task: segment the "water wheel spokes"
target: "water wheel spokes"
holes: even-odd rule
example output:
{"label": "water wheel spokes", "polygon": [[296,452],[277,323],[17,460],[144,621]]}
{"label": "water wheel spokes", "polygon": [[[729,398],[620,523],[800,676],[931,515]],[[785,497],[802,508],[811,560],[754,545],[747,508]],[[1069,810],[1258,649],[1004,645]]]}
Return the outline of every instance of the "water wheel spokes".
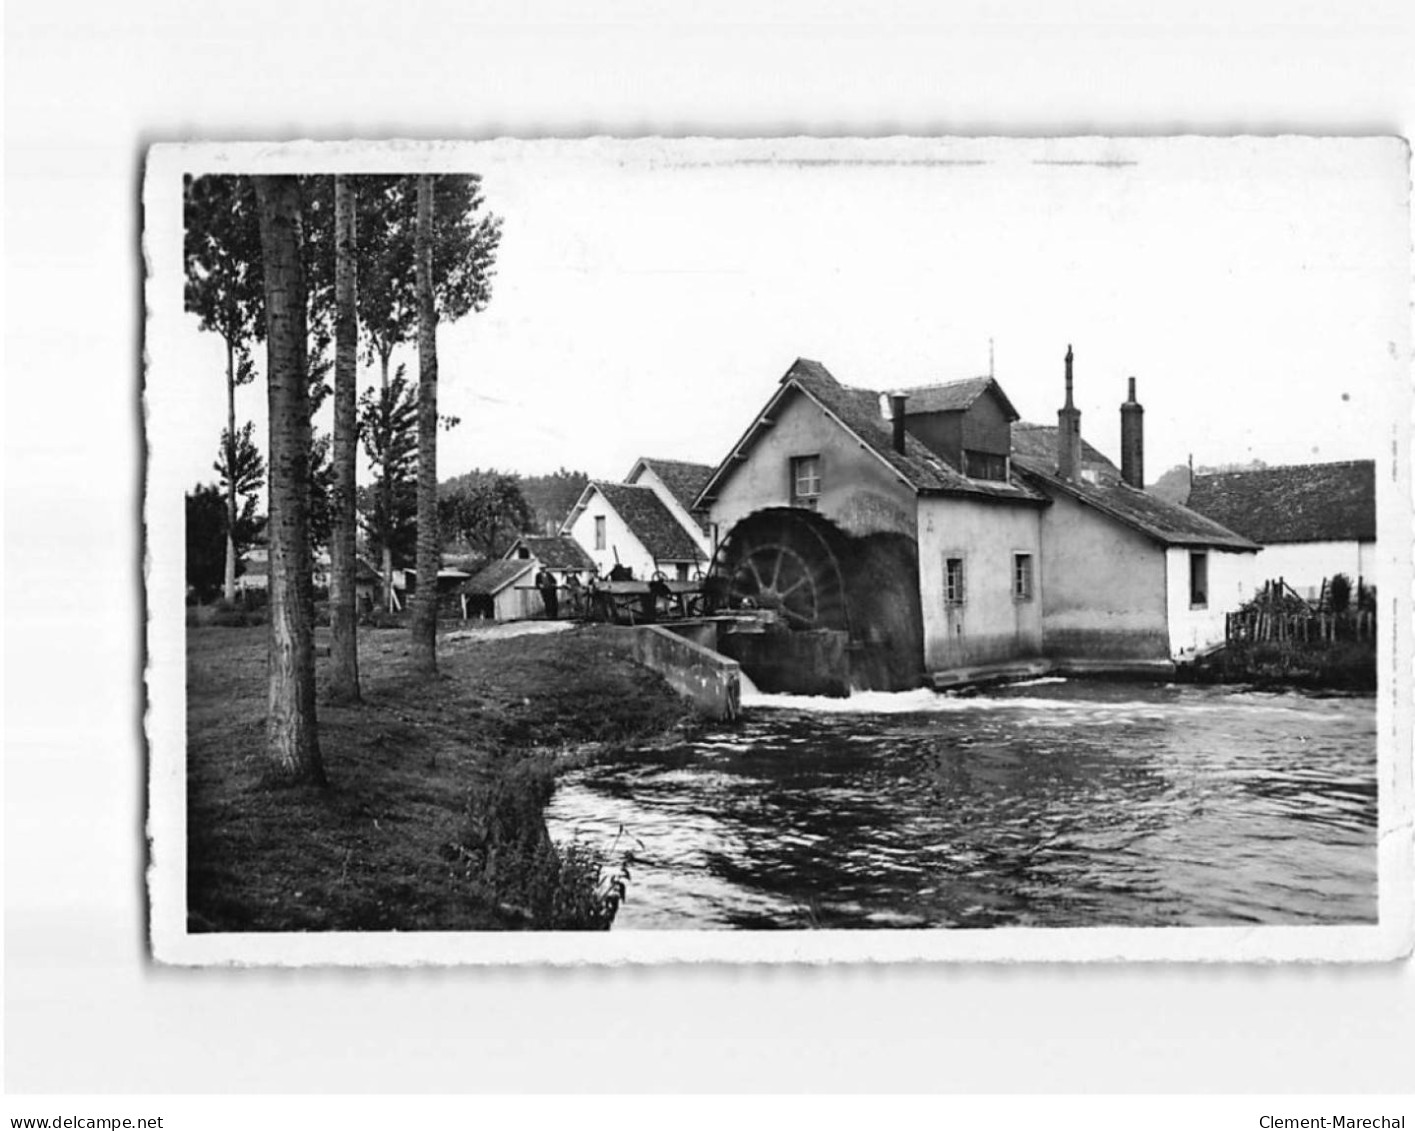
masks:
{"label": "water wheel spokes", "polygon": [[821,612],[818,588],[809,565],[794,548],[774,543],[768,543],[749,548],[733,577],[733,589],[740,597],[748,599],[757,607],[774,610],[793,627],[808,628],[817,625]]}
{"label": "water wheel spokes", "polygon": [[784,626],[796,630],[849,629],[848,603],[839,553],[844,537],[826,520],[812,512],[781,508],[772,508],[754,513],[734,526],[720,547],[713,566],[713,574],[722,579],[728,607],[770,609]]}

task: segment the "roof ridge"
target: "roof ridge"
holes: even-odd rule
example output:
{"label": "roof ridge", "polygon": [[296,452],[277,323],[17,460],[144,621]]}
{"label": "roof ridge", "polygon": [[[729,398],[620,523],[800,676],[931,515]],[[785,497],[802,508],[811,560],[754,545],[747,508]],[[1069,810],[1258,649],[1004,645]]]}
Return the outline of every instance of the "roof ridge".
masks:
{"label": "roof ridge", "polygon": [[916,390],[923,390],[936,389],[980,381],[984,382],[997,380],[993,375],[982,374],[969,377],[949,379],[918,385],[900,386],[899,391],[904,392]]}
{"label": "roof ridge", "polygon": [[1328,468],[1373,465],[1377,462],[1373,458],[1343,460],[1323,461],[1289,464],[1275,464],[1257,468],[1236,468],[1219,471],[1211,471],[1195,470],[1196,478],[1230,475],[1257,474],[1307,468]]}

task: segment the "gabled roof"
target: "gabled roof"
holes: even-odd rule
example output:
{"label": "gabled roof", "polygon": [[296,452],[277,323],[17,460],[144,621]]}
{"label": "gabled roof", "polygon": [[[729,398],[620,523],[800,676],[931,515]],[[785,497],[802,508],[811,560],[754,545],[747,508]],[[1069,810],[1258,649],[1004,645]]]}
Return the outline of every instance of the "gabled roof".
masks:
{"label": "gabled roof", "polygon": [[898,392],[907,395],[906,414],[958,411],[965,411],[984,394],[990,392],[1000,402],[1009,421],[1017,421],[1020,416],[995,379],[989,375],[924,386],[898,389]]}
{"label": "gabled roof", "polygon": [[1297,465],[1199,475],[1194,478],[1188,506],[1260,543],[1269,544],[1317,541],[1373,541],[1376,536],[1375,464],[1373,460]]}
{"label": "gabled roof", "polygon": [[598,492],[614,510],[655,561],[677,561],[700,562],[706,558],[697,543],[651,487],[591,480],[565,521],[564,529],[568,530],[588,505],[592,493]]}
{"label": "gabled roof", "polygon": [[594,568],[594,563],[578,542],[568,535],[558,534],[545,536],[523,535],[508,550],[505,558],[510,561],[518,546],[525,546],[532,556],[544,566],[551,569],[570,570],[589,570]]}
{"label": "gabled roof", "polygon": [[911,434],[906,434],[903,454],[893,449],[892,424],[881,416],[879,391],[843,386],[818,362],[799,358],[782,378],[778,389],[714,473],[699,496],[698,505],[704,506],[745,457],[762,429],[770,425],[772,411],[788,396],[799,392],[814,401],[910,487],[921,493],[991,497],[1016,501],[1044,501],[1042,497],[1015,476],[1011,481],[973,480],[956,470]]}
{"label": "gabled roof", "polygon": [[[1014,423],[1011,432],[1013,455],[1054,471],[1057,465],[1059,428],[1055,425],[1048,425],[1025,422]],[[1121,473],[1113,462],[1082,438],[1081,458],[1083,467],[1094,467],[1110,473],[1117,479]]]}
{"label": "gabled roof", "polygon": [[1103,480],[1097,484],[1064,480],[1055,474],[1053,458],[1050,464],[1024,457],[1015,457],[1016,464],[1028,478],[1045,491],[1064,493],[1121,523],[1165,545],[1190,546],[1209,546],[1240,550],[1259,550],[1258,545],[1216,522],[1183,506],[1169,502],[1116,480]]}
{"label": "gabled roof", "polygon": [[642,466],[654,472],[684,509],[691,512],[701,491],[713,474],[714,469],[711,465],[646,457],[639,457],[626,479],[632,480]]}
{"label": "gabled roof", "polygon": [[520,559],[503,559],[491,563],[485,567],[462,586],[463,591],[472,594],[495,596],[531,570],[532,561]]}

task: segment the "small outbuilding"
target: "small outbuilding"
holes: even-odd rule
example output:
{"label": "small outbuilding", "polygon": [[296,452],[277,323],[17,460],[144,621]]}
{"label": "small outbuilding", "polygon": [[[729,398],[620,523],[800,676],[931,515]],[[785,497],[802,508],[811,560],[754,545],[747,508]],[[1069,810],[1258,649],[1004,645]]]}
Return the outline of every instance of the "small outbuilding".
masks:
{"label": "small outbuilding", "polygon": [[463,616],[501,620],[521,620],[541,615],[544,610],[541,599],[532,582],[536,563],[531,559],[510,558],[492,562],[462,584],[459,590]]}

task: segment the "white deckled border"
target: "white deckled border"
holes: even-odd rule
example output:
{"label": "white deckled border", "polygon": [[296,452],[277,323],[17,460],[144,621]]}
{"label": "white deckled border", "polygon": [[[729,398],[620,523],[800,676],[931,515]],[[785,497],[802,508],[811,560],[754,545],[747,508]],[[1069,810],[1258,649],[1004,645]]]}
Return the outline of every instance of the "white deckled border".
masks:
{"label": "white deckled border", "polygon": [[[728,962],[1123,961],[1381,961],[1409,955],[1415,934],[1415,818],[1412,814],[1411,637],[1412,592],[1409,395],[1392,427],[1388,457],[1378,462],[1380,626],[1378,661],[1383,680],[1377,703],[1379,804],[1379,922],[1376,926],[1334,927],[1011,929],[818,932],[400,933],[187,934],[186,927],[184,484],[163,443],[183,427],[182,374],[167,362],[182,314],[182,176],[187,173],[484,171],[490,166],[534,159],[569,175],[587,163],[704,164],[928,163],[936,161],[1114,160],[1118,154],[1189,143],[1195,139],[939,139],[619,140],[598,138],[579,141],[260,143],[161,145],[150,150],[143,192],[146,320],[144,406],[147,432],[146,533],[150,929],[154,958],[169,964],[355,965]],[[1387,147],[1409,210],[1409,150],[1399,139],[1233,139],[1234,146],[1314,145]],[[1386,371],[1376,376],[1407,392],[1411,377],[1411,327],[1408,321],[1393,333]]]}

